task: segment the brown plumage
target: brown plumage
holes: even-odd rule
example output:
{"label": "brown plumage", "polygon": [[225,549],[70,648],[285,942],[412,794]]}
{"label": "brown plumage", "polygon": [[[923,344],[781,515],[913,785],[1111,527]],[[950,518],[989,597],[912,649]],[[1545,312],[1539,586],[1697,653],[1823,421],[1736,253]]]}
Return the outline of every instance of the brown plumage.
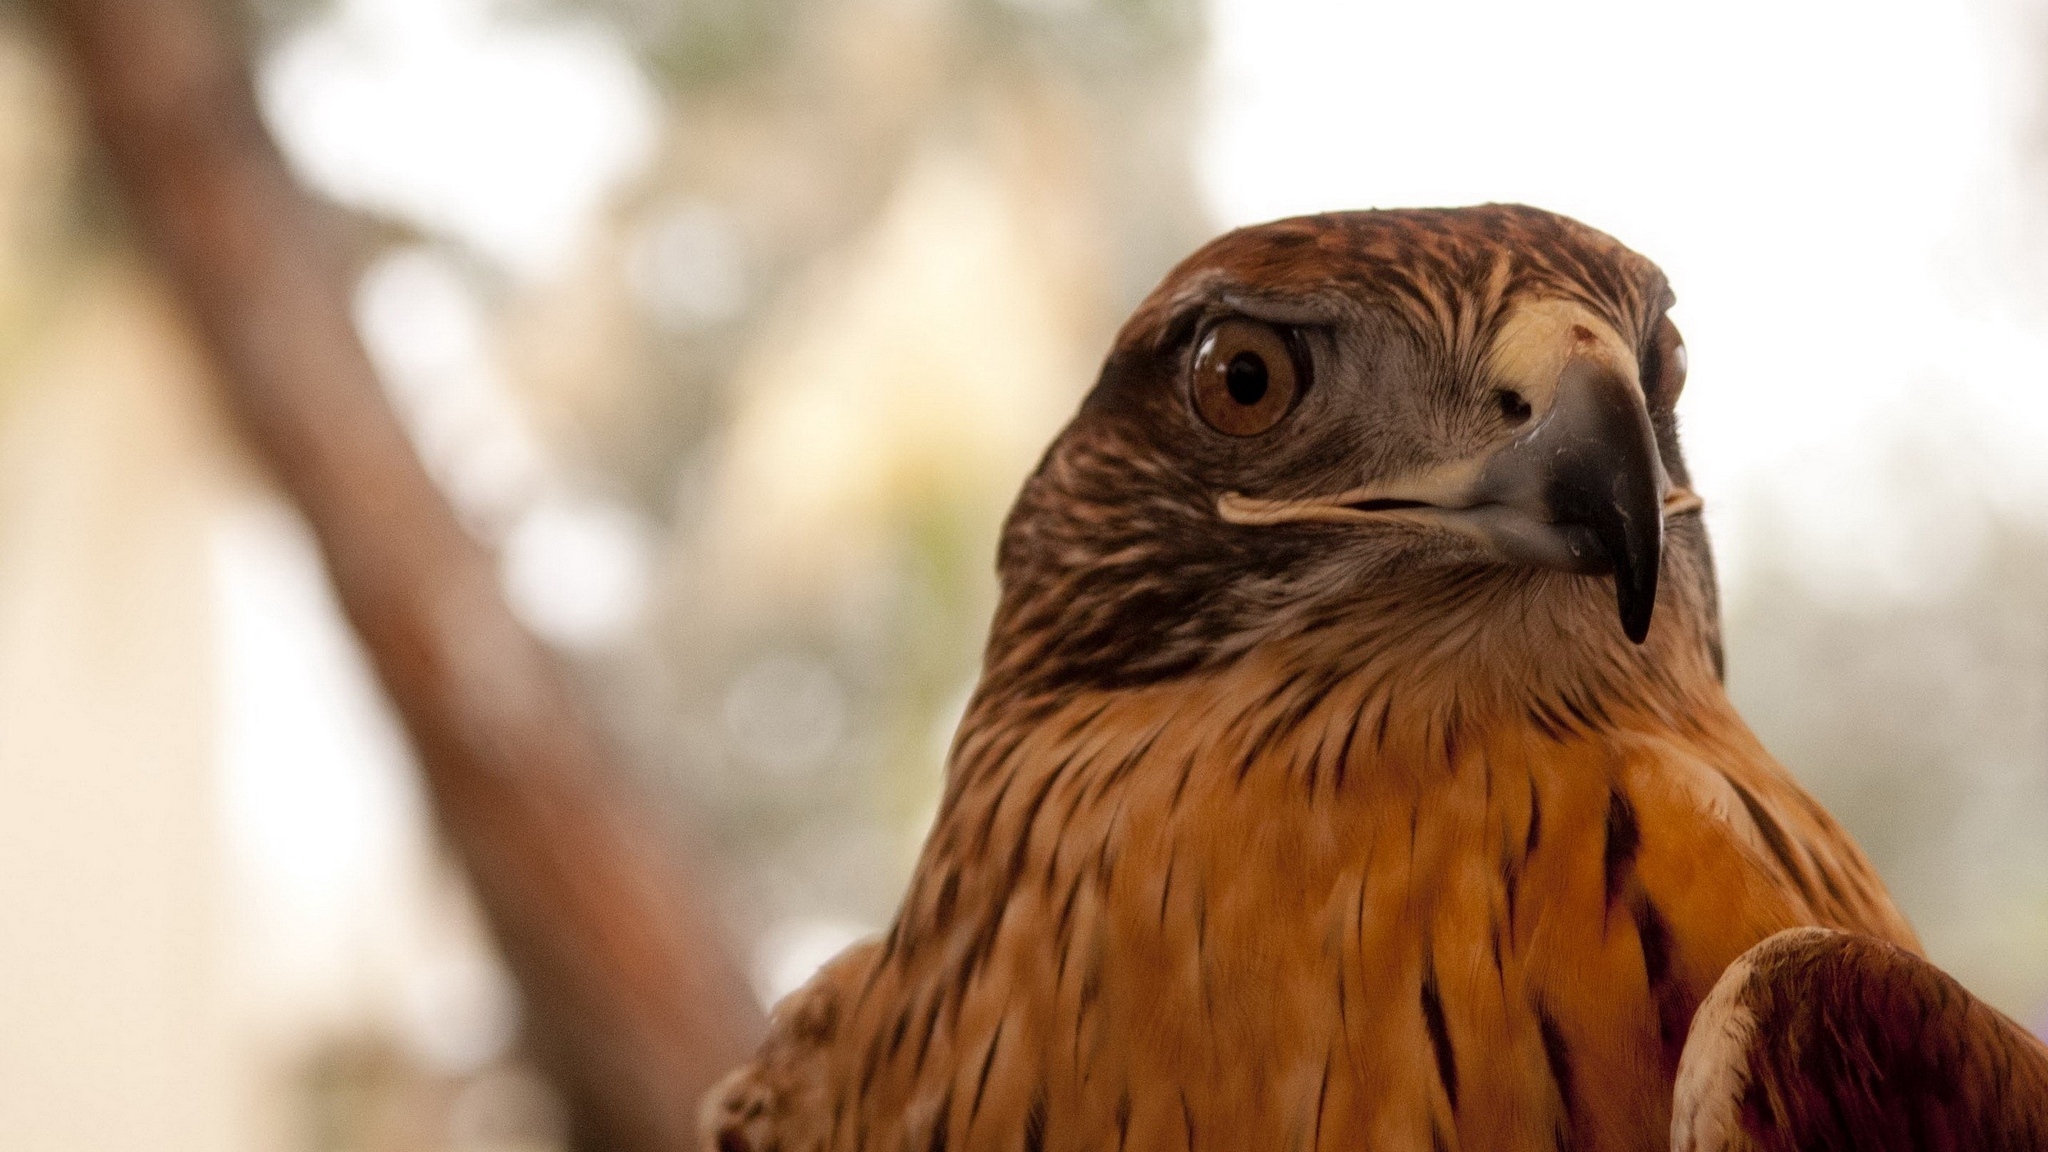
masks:
{"label": "brown plumage", "polygon": [[1698,1013],[1681,1063],[1673,1137],[1674,1152],[1804,1152],[1840,1148],[1866,1152],[2011,1152],[2048,1149],[2048,1047],[1920,958],[1869,937],[1808,928],[1787,930],[1758,945],[1732,963]]}
{"label": "brown plumage", "polygon": [[1313,216],[1228,233],[1177,267],[1126,324],[1094,390],[1023,490],[1000,547],[1002,594],[980,683],[954,744],[941,808],[897,919],[884,938],[847,952],[779,1009],[772,1039],[706,1103],[707,1145],[729,1152],[883,1149],[1645,1149],[1668,1145],[1674,1079],[1692,1015],[1730,960],[1782,928],[1827,925],[1914,947],[1913,938],[1858,849],[1753,738],[1723,694],[1712,564],[1671,417],[1685,367],[1661,272],[1602,233],[1533,208],[1494,207]]}

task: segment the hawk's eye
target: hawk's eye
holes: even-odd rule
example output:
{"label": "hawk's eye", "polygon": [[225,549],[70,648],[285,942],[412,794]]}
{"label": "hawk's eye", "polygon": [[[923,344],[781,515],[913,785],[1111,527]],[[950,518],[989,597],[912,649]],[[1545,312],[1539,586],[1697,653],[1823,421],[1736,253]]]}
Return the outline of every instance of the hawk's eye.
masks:
{"label": "hawk's eye", "polygon": [[1659,320],[1651,341],[1651,346],[1643,364],[1643,384],[1646,400],[1652,410],[1668,409],[1677,399],[1686,381],[1688,362],[1687,352],[1678,329],[1667,315]]}
{"label": "hawk's eye", "polygon": [[1228,319],[1206,332],[1195,354],[1191,390],[1195,408],[1206,424],[1230,436],[1253,436],[1272,429],[1292,408],[1300,389],[1295,358],[1286,336],[1272,326],[1245,319]]}

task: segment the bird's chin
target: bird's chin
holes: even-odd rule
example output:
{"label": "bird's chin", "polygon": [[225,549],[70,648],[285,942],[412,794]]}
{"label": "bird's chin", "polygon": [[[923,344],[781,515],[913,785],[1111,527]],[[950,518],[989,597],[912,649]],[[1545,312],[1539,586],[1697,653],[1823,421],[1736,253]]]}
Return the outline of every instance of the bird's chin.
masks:
{"label": "bird's chin", "polygon": [[1593,531],[1585,525],[1546,523],[1509,506],[1490,504],[1461,509],[1408,509],[1407,516],[1418,524],[1456,535],[1470,544],[1473,558],[1508,565],[1523,565],[1588,575],[1611,573],[1613,564]]}
{"label": "bird's chin", "polygon": [[1542,569],[1587,576],[1613,575],[1615,601],[1625,635],[1638,645],[1646,639],[1655,600],[1664,519],[1699,512],[1700,499],[1688,489],[1672,487],[1650,511],[1652,532],[1631,534],[1626,518],[1600,514],[1570,518],[1546,518],[1520,503],[1485,500],[1443,504],[1376,493],[1350,493],[1331,499],[1262,500],[1228,492],[1217,501],[1217,513],[1225,521],[1247,526],[1307,523],[1355,525],[1363,535],[1409,532],[1436,540],[1436,546],[1405,550],[1411,563],[1426,554],[1443,561]]}

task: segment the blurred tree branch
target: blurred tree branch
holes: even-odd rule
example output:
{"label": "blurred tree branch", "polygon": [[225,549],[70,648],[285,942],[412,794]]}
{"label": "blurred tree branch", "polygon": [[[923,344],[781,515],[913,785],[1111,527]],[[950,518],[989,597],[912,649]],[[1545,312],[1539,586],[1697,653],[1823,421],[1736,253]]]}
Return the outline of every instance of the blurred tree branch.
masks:
{"label": "blurred tree branch", "polygon": [[629,804],[620,775],[557,665],[506,609],[488,553],[465,533],[417,459],[385,401],[351,324],[345,279],[319,231],[315,206],[292,180],[256,112],[248,71],[222,15],[205,0],[46,0],[42,6],[71,52],[93,124],[141,234],[162,262],[222,370],[227,395],[246,432],[314,528],[340,599],[415,742],[443,832],[466,868],[526,997],[530,1034],[547,1069],[568,1098],[579,1144],[634,1151],[693,1147],[695,1103],[705,1087],[744,1056],[760,1027],[759,1013],[705,906]]}

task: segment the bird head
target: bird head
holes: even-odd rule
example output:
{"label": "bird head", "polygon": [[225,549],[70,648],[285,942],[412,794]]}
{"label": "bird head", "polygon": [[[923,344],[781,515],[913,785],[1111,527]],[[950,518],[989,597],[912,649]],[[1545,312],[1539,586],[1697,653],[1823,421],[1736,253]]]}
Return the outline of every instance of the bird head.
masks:
{"label": "bird head", "polygon": [[[1028,485],[1006,528],[1000,565],[1006,589],[996,637],[1035,635],[1028,659],[1087,680],[1150,680],[1237,655],[1263,641],[1413,608],[1491,605],[1642,644],[1650,632],[1673,548],[1686,553],[1688,574],[1711,573],[1672,413],[1687,367],[1664,276],[1652,263],[1599,232],[1554,214],[1515,205],[1458,209],[1357,212],[1297,218],[1234,231],[1210,243],[1174,269],[1124,326],[1097,384]],[[1593,600],[1609,605],[1599,621],[1573,620],[1570,610]]]}

